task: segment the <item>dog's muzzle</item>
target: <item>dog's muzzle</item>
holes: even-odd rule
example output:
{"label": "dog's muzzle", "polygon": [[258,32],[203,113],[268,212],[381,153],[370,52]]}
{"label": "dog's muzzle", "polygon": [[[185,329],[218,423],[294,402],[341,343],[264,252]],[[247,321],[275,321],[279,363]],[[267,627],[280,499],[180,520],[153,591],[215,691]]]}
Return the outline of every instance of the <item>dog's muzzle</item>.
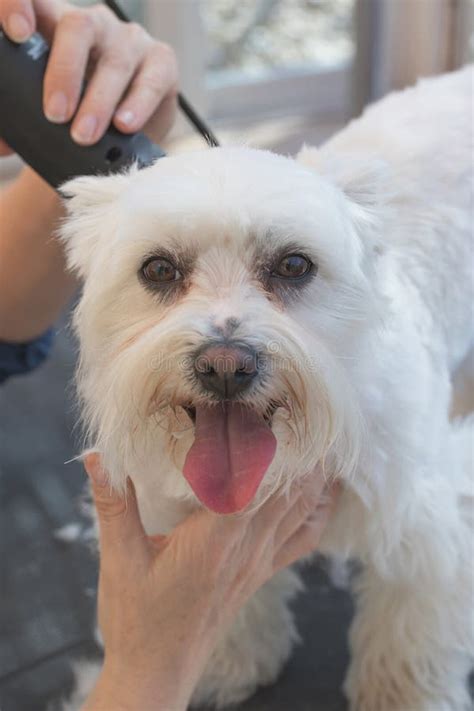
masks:
{"label": "dog's muzzle", "polygon": [[259,371],[257,352],[253,349],[245,345],[228,343],[214,343],[200,349],[194,360],[194,374],[204,390],[223,400],[229,400],[248,390],[258,375]]}

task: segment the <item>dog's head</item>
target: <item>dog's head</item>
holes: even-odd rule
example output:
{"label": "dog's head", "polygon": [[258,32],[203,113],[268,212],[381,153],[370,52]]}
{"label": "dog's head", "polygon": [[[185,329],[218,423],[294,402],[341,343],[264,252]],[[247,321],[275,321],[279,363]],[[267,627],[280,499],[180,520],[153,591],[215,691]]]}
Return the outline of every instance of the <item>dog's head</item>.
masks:
{"label": "dog's head", "polygon": [[318,461],[326,462],[331,473],[348,475],[357,462],[361,424],[350,370],[366,325],[372,319],[371,244],[359,235],[370,222],[370,214],[335,184],[293,160],[251,149],[217,149],[160,160],[153,167],[110,178],[79,178],[64,186],[69,214],[62,231],[71,265],[84,278],[84,291],[74,319],[81,346],[79,385],[85,420],[94,445],[101,450],[117,486],[130,474],[160,478],[165,495],[197,498],[210,509],[223,513],[244,509],[259,491],[258,501],[285,482],[312,469]]}

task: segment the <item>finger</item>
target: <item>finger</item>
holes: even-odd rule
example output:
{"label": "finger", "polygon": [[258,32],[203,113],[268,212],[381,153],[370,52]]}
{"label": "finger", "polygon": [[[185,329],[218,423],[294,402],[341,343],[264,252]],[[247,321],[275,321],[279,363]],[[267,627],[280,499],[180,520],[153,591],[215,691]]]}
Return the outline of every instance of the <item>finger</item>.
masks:
{"label": "finger", "polygon": [[251,512],[254,536],[259,533],[268,533],[273,535],[280,522],[286,513],[293,505],[300,494],[301,488],[299,483],[291,485],[290,491],[283,492],[279,490],[272,494],[256,512]]}
{"label": "finger", "polygon": [[163,101],[156,112],[146,124],[143,129],[145,133],[153,142],[157,143],[161,142],[168,133],[174,124],[176,117],[178,106],[177,95],[173,94],[169,94]]}
{"label": "finger", "polygon": [[92,485],[91,489],[99,523],[99,538],[101,557],[101,567],[105,567],[110,570],[119,570],[124,564],[129,567],[132,562],[142,561],[148,554],[147,539],[140,519],[134,486],[128,479],[126,496],[111,488],[109,474],[103,469],[99,455],[96,453],[85,456],[85,468],[91,480]]}
{"label": "finger", "polygon": [[60,18],[64,13],[69,11],[69,6],[62,0],[34,0],[33,5],[36,16],[36,23],[37,29],[51,45],[54,35],[55,29]]}
{"label": "finger", "polygon": [[36,22],[34,9],[32,0],[3,0],[0,9],[0,23],[8,37],[18,43],[26,41],[32,35],[36,28]]}
{"label": "finger", "polygon": [[177,93],[178,71],[174,53],[168,45],[161,43],[156,43],[148,53],[125,98],[115,114],[114,123],[117,128],[124,132],[134,132],[142,129],[156,112],[166,97],[171,96],[171,103],[165,108],[169,112]]}
{"label": "finger", "polygon": [[22,42],[27,40],[37,28],[49,42],[53,35],[56,23],[60,16],[65,10],[64,3],[60,3],[56,0],[11,0],[2,0],[0,7],[0,22],[9,37],[17,42]]}
{"label": "finger", "polygon": [[95,70],[72,126],[71,133],[75,141],[82,145],[91,145],[100,139],[110,125],[116,107],[132,77],[136,67],[134,56],[121,53],[116,48],[101,57]]}
{"label": "finger", "polygon": [[91,49],[96,39],[97,29],[92,15],[79,10],[65,13],[58,24],[55,33],[44,81],[44,109],[46,117],[54,123],[63,123],[70,120],[75,113],[78,103]]}
{"label": "finger", "polygon": [[11,155],[14,151],[9,147],[7,143],[0,139],[0,156],[4,156]]}
{"label": "finger", "polygon": [[291,511],[294,517],[294,508],[295,504],[302,496],[303,486],[308,486],[307,481],[298,480],[292,484],[290,489],[286,493],[279,490],[269,498],[254,515],[253,526],[255,533],[262,532],[271,535],[275,534],[280,523]]}
{"label": "finger", "polygon": [[274,573],[290,565],[300,559],[316,551],[328,522],[334,509],[338,495],[338,489],[334,489],[331,498],[326,502],[318,507],[309,520],[302,524],[284,544],[277,553],[274,559]]}
{"label": "finger", "polygon": [[306,477],[298,491],[298,494],[279,523],[275,535],[275,545],[278,547],[284,544],[317,508],[321,502],[321,497],[325,488],[325,478],[323,473],[319,467],[316,472]]}

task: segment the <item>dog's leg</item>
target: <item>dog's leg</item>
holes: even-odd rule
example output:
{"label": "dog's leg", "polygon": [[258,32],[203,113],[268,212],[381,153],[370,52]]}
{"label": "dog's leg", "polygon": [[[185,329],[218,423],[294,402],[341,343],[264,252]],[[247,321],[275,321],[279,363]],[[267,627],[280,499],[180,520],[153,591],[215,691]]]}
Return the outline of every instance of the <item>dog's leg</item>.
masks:
{"label": "dog's leg", "polygon": [[[444,541],[450,554],[458,557],[454,570],[445,578],[436,572],[436,562],[430,558],[424,564],[420,563],[420,572],[410,574],[410,580],[399,580],[396,572],[390,581],[373,567],[366,567],[358,582],[358,609],[351,632],[352,662],[346,682],[346,691],[350,700],[352,711],[470,711],[472,706],[467,686],[467,679],[472,662],[473,623],[472,600],[472,548],[469,527],[462,527],[458,550],[452,548],[453,539]],[[410,545],[414,549],[420,545],[420,540],[405,540],[405,556],[411,556]],[[440,520],[439,546],[443,545],[443,535],[450,536]],[[440,551],[440,567],[447,552]]]}
{"label": "dog's leg", "polygon": [[254,693],[259,686],[273,683],[290,655],[294,644],[299,639],[287,602],[303,587],[295,572],[288,569],[279,573],[253,596],[241,610],[232,626],[227,630],[212,656],[193,697],[192,705],[213,704],[219,708],[242,701]]}

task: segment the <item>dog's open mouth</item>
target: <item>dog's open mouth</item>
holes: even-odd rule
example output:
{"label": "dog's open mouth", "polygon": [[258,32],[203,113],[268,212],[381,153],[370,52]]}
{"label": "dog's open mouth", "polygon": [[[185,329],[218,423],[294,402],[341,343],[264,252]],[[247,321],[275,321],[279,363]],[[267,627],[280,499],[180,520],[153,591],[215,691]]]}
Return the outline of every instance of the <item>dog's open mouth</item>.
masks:
{"label": "dog's open mouth", "polygon": [[[268,425],[271,426],[274,414],[280,405],[276,401],[271,401],[267,409],[263,414],[263,418]],[[196,407],[189,405],[182,405],[182,407],[194,425],[196,422]]]}
{"label": "dog's open mouth", "polygon": [[271,404],[264,415],[242,404],[231,401],[213,404],[199,404],[195,406],[184,406],[185,410],[195,425],[195,439],[186,457],[183,473],[199,500],[208,508],[217,513],[223,514],[236,512],[245,508],[253,498],[275,454],[277,442],[271,428],[271,421],[277,406]]}

